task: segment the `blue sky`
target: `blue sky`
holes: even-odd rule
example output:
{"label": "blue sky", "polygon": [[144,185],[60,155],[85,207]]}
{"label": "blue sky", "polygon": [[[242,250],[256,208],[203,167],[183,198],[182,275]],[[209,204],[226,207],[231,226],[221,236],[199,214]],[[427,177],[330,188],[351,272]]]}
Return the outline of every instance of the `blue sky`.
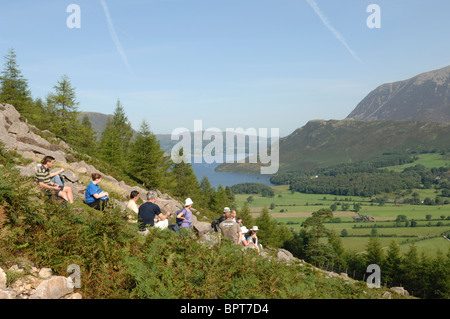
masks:
{"label": "blue sky", "polygon": [[[42,1],[17,0],[0,2],[0,54],[5,55],[12,46],[16,51],[18,63],[34,97],[45,98],[63,74],[68,75],[75,88],[80,111],[91,111],[112,114],[119,98],[132,125],[136,130],[145,118],[154,133],[171,133],[175,128],[184,127],[193,130],[194,120],[203,120],[203,128],[279,128],[281,137],[287,135],[313,119],[344,119],[367,94],[381,84],[406,79],[421,73],[450,65],[450,27],[448,20],[450,0],[369,0],[100,0]],[[71,14],[66,9],[71,3],[81,7],[81,28],[67,28],[66,20]],[[377,4],[381,10],[381,28],[368,28],[366,21],[370,14],[366,10],[370,4]]]}

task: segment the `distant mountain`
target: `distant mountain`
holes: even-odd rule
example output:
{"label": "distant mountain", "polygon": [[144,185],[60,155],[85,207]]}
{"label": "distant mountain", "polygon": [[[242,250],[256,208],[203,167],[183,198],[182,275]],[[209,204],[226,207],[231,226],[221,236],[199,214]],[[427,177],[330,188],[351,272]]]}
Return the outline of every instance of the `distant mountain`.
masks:
{"label": "distant mountain", "polygon": [[[95,112],[80,112],[80,119],[86,115],[87,115],[91,123],[93,129],[97,134],[97,138],[99,139],[105,127],[108,120],[112,115]],[[224,154],[232,154],[232,152],[241,156],[248,153],[249,148],[254,145],[249,139],[246,134],[247,139],[244,148],[237,144],[237,138],[234,145],[227,146],[226,136],[226,132],[223,132],[222,138],[223,140],[223,150]],[[165,151],[167,154],[171,154],[172,149],[180,140],[171,140],[171,134],[154,134],[160,143],[161,149]],[[212,143],[212,141],[208,139],[203,141],[201,148],[194,149],[194,134],[195,133],[191,132],[191,137],[192,153],[197,155],[202,154],[202,152],[208,144]],[[266,149],[268,144],[270,143],[270,139],[260,138],[259,142],[261,146],[261,150]],[[136,131],[133,132],[136,134]]]}
{"label": "distant mountain", "polygon": [[450,65],[444,68],[420,74],[410,79],[381,85],[366,96],[346,118],[364,121],[384,120],[407,121],[440,122],[450,122]]}
{"label": "distant mountain", "polygon": [[80,112],[80,114],[79,118],[81,119],[86,115],[87,115],[91,123],[93,130],[97,133],[97,137],[99,138],[105,127],[108,120],[108,118],[112,118],[114,116],[96,112]]}
{"label": "distant mountain", "polygon": [[[307,170],[319,167],[324,167],[342,163],[349,163],[367,159],[381,154],[408,151],[413,151],[417,152],[450,149],[450,123],[424,122],[390,121],[320,120],[309,121],[304,127],[298,129],[288,136],[280,139],[279,144],[279,171],[297,170],[301,169]],[[259,173],[259,164],[232,164],[220,164],[216,170],[224,172]]]}

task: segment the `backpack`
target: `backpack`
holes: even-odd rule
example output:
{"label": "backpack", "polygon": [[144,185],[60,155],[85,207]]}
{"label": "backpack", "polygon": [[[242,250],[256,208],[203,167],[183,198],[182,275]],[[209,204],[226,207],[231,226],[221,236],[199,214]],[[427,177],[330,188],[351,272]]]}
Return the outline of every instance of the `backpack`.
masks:
{"label": "backpack", "polygon": [[224,220],[225,220],[224,216],[222,216],[218,218],[213,220],[212,224],[211,222],[211,227],[213,228],[215,232],[218,232],[219,230],[219,224]]}
{"label": "backpack", "polygon": [[[177,211],[176,214],[176,223],[178,226],[182,226],[181,225],[183,221],[183,219],[177,217],[181,212],[185,210],[184,208],[182,209]],[[185,214],[185,212],[183,215],[184,218]]]}

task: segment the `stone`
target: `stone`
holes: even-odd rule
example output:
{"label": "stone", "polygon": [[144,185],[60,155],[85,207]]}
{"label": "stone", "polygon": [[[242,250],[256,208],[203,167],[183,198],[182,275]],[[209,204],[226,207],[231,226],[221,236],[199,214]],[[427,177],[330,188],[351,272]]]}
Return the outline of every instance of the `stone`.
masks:
{"label": "stone", "polygon": [[36,289],[36,290],[30,297],[30,299],[58,299],[62,298],[67,295],[73,293],[73,288],[69,287],[69,279],[65,277],[61,276],[53,276],[52,278],[42,281]]}
{"label": "stone", "polygon": [[199,222],[197,221],[192,225],[195,230],[201,235],[201,234],[205,234],[213,232],[213,230],[211,226],[211,223],[207,222]]}
{"label": "stone", "polygon": [[67,296],[65,299],[83,299],[81,294],[79,293],[74,293],[72,294]]}
{"label": "stone", "polygon": [[390,290],[396,293],[407,297],[409,296],[409,292],[402,287],[394,287],[390,288]]}
{"label": "stone", "polygon": [[9,270],[9,271],[21,274],[24,273],[24,269],[20,268],[18,265],[14,265],[10,267]]}
{"label": "stone", "polygon": [[384,291],[381,296],[382,298],[387,299],[391,299],[391,293],[387,291]]}
{"label": "stone", "polygon": [[6,274],[2,268],[0,268],[0,289],[6,288],[7,279]]}
{"label": "stone", "polygon": [[0,288],[0,300],[3,299],[16,299],[17,293],[13,290],[12,289]]}
{"label": "stone", "polygon": [[44,279],[48,279],[51,278],[52,274],[52,270],[49,268],[43,268],[39,271],[38,276]]}

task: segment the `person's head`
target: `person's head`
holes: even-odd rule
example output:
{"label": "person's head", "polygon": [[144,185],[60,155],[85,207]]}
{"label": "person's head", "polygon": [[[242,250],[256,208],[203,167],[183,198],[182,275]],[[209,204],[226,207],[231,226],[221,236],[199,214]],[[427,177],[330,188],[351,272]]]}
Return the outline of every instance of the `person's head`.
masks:
{"label": "person's head", "polygon": [[147,201],[155,201],[157,197],[157,193],[155,189],[150,189],[147,193],[146,195]]}
{"label": "person's head", "polygon": [[225,207],[223,213],[224,214],[232,212],[231,211],[229,207]]}
{"label": "person's head", "polygon": [[99,183],[101,180],[102,175],[98,173],[92,173],[91,176],[93,182],[95,183]]}
{"label": "person's head", "polygon": [[139,199],[139,192],[135,190],[133,190],[130,194],[130,199],[136,201]]}
{"label": "person's head", "polygon": [[230,212],[225,212],[225,217],[228,221],[228,219],[232,219],[233,217],[232,218],[232,213]]}
{"label": "person's head", "polygon": [[185,207],[191,207],[193,204],[193,200],[192,202],[191,198],[187,198],[185,201]]}
{"label": "person's head", "polygon": [[232,217],[235,218],[236,218],[236,212],[237,211],[233,210],[230,212],[232,213]]}
{"label": "person's head", "polygon": [[242,217],[237,217],[236,220],[238,223],[242,223],[243,220]]}
{"label": "person's head", "polygon": [[46,156],[42,159],[41,164],[47,167],[51,167],[54,163],[55,162],[55,158],[52,156]]}

